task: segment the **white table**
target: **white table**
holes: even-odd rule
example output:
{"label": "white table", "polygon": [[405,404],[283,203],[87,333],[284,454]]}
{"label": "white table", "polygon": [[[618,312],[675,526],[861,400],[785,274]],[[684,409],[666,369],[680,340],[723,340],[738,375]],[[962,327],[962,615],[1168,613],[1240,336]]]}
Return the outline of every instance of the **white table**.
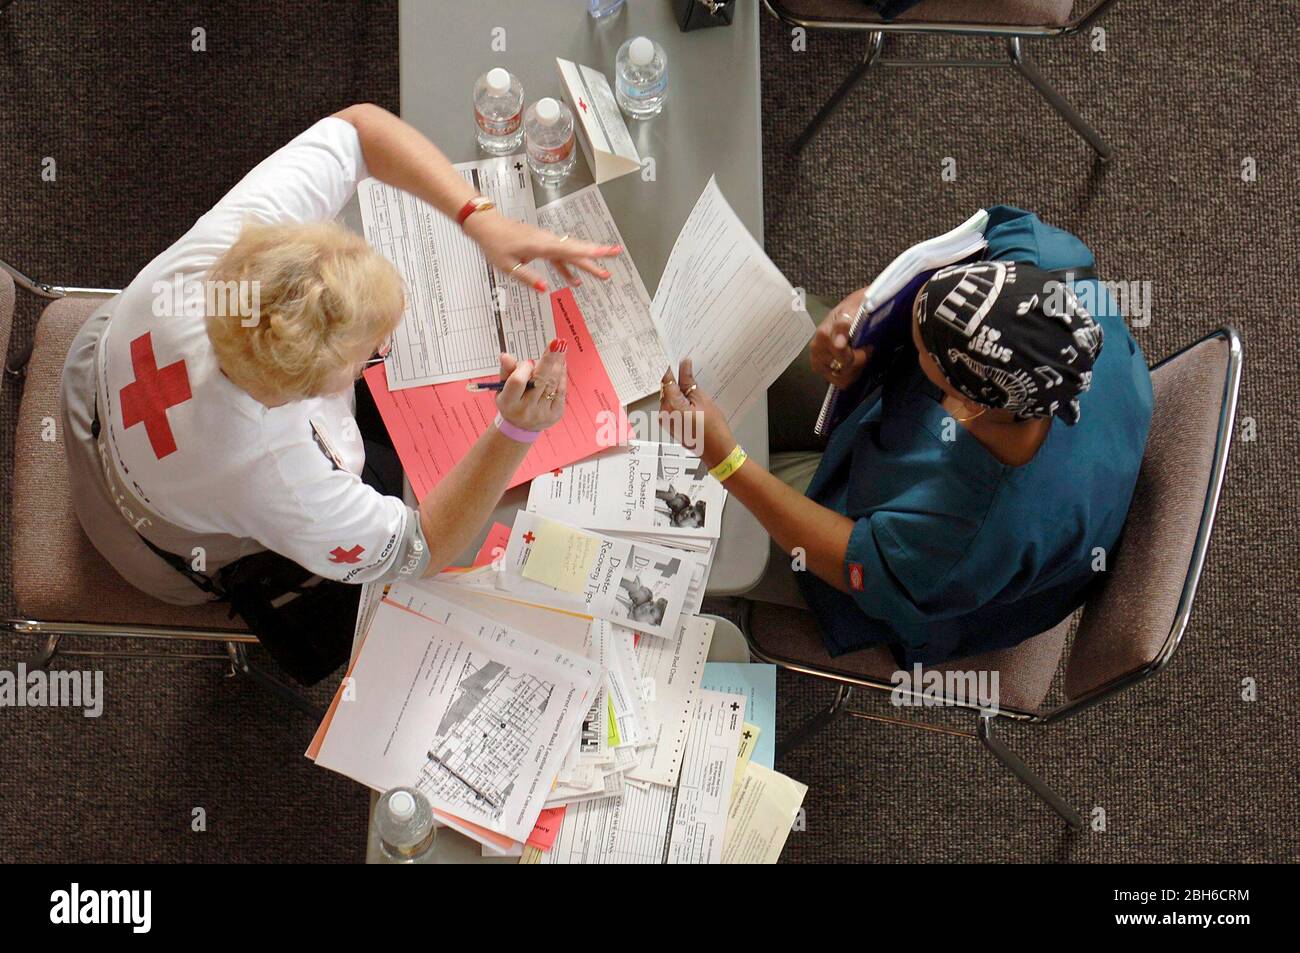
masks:
{"label": "white table", "polygon": [[[633,172],[600,187],[645,285],[652,294],[681,226],[712,174],[748,230],[762,241],[762,203],[758,33],[760,4],[739,3],[733,25],[680,33],[667,0],[631,0],[620,14],[603,22],[592,21],[582,0],[477,0],[453,3],[401,0],[399,18],[401,112],[404,119],[429,136],[454,162],[481,158],[475,142],[471,95],[476,77],[494,66],[503,66],[522,79],[526,102],[561,94],[556,56],[597,68],[612,76],[616,50],[625,39],[644,33],[664,45],[669,63],[669,98],[663,114],[649,121],[628,123],[640,155],[655,159],[655,179],[649,183]],[[755,587],[767,565],[770,544],[765,530],[748,511],[733,502],[724,511],[722,534],[708,586],[710,595],[736,595]],[[734,428],[739,440],[759,465],[768,465],[768,410],[765,399]],[[558,192],[534,185],[538,205],[593,182],[584,159],[580,158],[571,177]],[[526,486],[508,492],[493,517],[509,525],[527,498]],[[486,535],[486,527],[460,561],[469,564]],[[632,406],[636,411],[658,406],[653,397]],[[494,37],[505,44],[504,52],[494,52]]]}

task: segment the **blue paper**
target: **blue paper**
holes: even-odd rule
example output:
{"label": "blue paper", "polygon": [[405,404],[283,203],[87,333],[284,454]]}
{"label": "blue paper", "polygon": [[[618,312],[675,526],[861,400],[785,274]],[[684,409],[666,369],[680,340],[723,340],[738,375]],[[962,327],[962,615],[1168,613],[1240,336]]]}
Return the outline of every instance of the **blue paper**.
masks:
{"label": "blue paper", "polygon": [[742,695],[746,698],[745,721],[759,727],[760,733],[750,760],[770,769],[775,769],[776,678],[776,666],[771,664],[754,663],[706,662],[700,686],[707,690]]}

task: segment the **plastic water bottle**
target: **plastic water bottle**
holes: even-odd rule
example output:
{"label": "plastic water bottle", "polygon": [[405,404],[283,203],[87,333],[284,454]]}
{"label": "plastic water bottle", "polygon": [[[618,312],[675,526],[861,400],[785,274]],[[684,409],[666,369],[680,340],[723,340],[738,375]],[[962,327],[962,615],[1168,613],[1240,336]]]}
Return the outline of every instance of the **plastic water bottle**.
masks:
{"label": "plastic water bottle", "polygon": [[374,822],[379,841],[381,862],[388,864],[434,864],[433,847],[436,833],[431,805],[427,798],[415,788],[398,787],[385,792],[376,804]]}
{"label": "plastic water bottle", "polygon": [[505,69],[498,67],[490,70],[476,81],[473,93],[477,142],[483,150],[494,155],[508,154],[519,148],[523,135],[522,117],[523,87],[519,80]]}
{"label": "plastic water bottle", "polygon": [[554,186],[560,184],[567,178],[576,160],[573,115],[566,104],[549,97],[532,104],[525,112],[524,121],[528,166],[543,186]]}
{"label": "plastic water bottle", "polygon": [[618,12],[625,6],[626,0],[586,0],[590,16],[594,19],[599,20],[612,16]]}
{"label": "plastic water bottle", "polygon": [[616,82],[615,95],[620,108],[629,118],[644,119],[656,115],[662,110],[667,94],[668,73],[666,55],[661,45],[644,36],[639,36],[623,43],[617,53],[615,65]]}

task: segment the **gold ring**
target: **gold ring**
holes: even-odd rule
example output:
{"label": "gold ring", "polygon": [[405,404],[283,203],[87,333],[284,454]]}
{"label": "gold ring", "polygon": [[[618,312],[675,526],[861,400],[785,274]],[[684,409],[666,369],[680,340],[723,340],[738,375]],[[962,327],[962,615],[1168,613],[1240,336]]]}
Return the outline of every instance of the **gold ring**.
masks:
{"label": "gold ring", "polygon": [[696,390],[698,386],[697,384],[692,384],[685,392],[684,390],[683,396],[689,398],[692,392]]}
{"label": "gold ring", "polygon": [[522,261],[517,263],[510,269],[509,274],[513,275],[517,270],[523,267],[524,263]]}
{"label": "gold ring", "polygon": [[839,360],[832,359],[829,364],[829,368],[832,374],[838,374],[843,370],[844,366]]}
{"label": "gold ring", "polygon": [[543,394],[543,399],[550,401],[554,401],[559,393],[555,390],[551,390]]}
{"label": "gold ring", "polygon": [[570,234],[566,234],[559,238],[560,243],[566,242],[570,238]]}

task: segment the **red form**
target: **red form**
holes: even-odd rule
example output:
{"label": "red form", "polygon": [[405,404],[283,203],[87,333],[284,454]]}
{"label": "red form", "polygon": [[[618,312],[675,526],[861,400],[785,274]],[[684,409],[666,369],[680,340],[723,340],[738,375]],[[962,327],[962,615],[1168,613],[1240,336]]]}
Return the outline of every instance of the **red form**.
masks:
{"label": "red form", "polygon": [[[366,381],[418,500],[423,498],[469,450],[496,417],[496,392],[468,392],[465,380],[388,392],[383,364],[375,364],[365,371]],[[519,485],[546,471],[563,467],[628,440],[628,421],[570,288],[564,288],[550,294],[556,334],[569,340],[566,356],[569,385],[563,418],[538,438],[509,485]],[[497,380],[494,375],[479,380]]]}

